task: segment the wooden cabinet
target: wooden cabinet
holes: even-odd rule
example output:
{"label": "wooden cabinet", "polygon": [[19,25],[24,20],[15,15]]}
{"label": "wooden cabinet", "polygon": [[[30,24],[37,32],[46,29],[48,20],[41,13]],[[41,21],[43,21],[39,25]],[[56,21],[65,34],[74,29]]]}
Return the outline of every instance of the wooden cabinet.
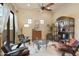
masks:
{"label": "wooden cabinet", "polygon": [[32,30],[32,40],[33,40],[37,39],[35,38],[42,39],[42,32],[40,31]]}
{"label": "wooden cabinet", "polygon": [[[64,38],[64,39],[68,39],[70,35],[74,38],[74,33],[75,33],[74,29],[75,31],[75,19],[71,17],[61,16],[63,17],[59,17],[57,20],[58,24],[58,33],[59,37],[57,38],[62,39],[63,39],[63,36],[64,37]],[[65,35],[65,37],[64,36],[62,35]]]}

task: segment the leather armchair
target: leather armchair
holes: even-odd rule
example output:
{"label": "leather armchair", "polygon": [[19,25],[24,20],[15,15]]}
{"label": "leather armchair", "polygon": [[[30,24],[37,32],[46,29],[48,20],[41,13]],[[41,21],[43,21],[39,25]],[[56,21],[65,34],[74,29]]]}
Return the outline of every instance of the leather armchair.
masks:
{"label": "leather armchair", "polygon": [[[13,50],[12,51],[11,47],[7,44],[4,45],[0,48],[3,50],[4,54],[4,56],[26,56],[24,55],[28,56],[29,55],[29,51],[28,48],[24,47],[21,47],[17,46],[17,48]],[[19,48],[18,49],[18,47],[19,47]]]}
{"label": "leather armchair", "polygon": [[77,41],[76,40],[73,46],[64,45],[67,47],[65,48],[63,48],[59,50],[63,52],[62,55],[63,56],[65,56],[65,53],[70,53],[74,56],[76,56],[76,52],[78,51],[79,46],[79,42]]}

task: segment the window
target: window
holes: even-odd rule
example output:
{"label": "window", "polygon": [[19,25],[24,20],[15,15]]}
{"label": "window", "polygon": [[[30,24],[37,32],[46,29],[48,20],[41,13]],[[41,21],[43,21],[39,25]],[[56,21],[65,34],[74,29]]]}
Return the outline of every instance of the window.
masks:
{"label": "window", "polygon": [[32,23],[32,19],[30,18],[28,19],[27,20],[28,24],[31,24]]}
{"label": "window", "polygon": [[29,24],[24,24],[24,27],[29,27]]}
{"label": "window", "polygon": [[10,29],[13,29],[13,16],[14,16],[12,11],[10,11]]}
{"label": "window", "polygon": [[26,21],[24,25],[24,27],[29,27],[30,25],[31,23],[32,25],[32,20],[33,19],[29,18],[27,19],[26,20]]}
{"label": "window", "polygon": [[40,24],[44,24],[44,20],[40,20]]}
{"label": "window", "polygon": [[[13,19],[14,13],[12,11],[8,12],[9,14],[8,13],[9,17],[8,19],[10,20],[10,30],[14,29],[13,28]],[[7,25],[5,25],[5,29],[7,29]],[[7,17],[7,14],[6,15]]]}
{"label": "window", "polygon": [[12,30],[13,34],[11,33],[9,33],[13,35],[13,38],[11,38],[13,43],[15,44],[15,16],[14,12],[10,11],[10,29]]}

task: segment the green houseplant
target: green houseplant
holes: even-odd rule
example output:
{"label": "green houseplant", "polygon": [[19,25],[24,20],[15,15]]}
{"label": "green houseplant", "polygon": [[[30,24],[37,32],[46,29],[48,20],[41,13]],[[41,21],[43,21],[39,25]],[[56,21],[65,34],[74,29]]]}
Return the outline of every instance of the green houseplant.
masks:
{"label": "green houseplant", "polygon": [[46,39],[48,40],[52,40],[53,42],[53,37],[52,33],[54,28],[54,23],[50,24],[49,26],[49,24],[47,25],[48,29],[48,34],[47,32]]}

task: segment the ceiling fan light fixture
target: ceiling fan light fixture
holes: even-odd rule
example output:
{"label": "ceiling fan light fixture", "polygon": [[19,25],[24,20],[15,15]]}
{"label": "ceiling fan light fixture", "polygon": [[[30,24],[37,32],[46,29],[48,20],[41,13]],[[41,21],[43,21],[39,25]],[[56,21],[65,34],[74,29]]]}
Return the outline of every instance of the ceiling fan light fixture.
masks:
{"label": "ceiling fan light fixture", "polygon": [[47,9],[50,9],[50,7],[47,7]]}

